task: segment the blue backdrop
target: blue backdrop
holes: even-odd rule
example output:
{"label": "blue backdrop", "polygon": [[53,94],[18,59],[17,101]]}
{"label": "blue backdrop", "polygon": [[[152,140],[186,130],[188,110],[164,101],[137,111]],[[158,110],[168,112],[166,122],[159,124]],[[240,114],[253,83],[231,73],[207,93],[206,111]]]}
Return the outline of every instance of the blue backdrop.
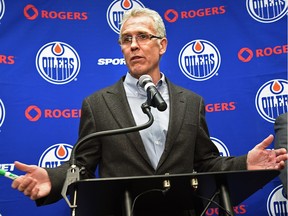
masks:
{"label": "blue backdrop", "polygon": [[[223,155],[242,155],[246,153],[264,138],[273,132],[273,124],[276,117],[287,110],[288,97],[287,66],[287,0],[240,0],[236,1],[222,0],[181,0],[177,1],[159,0],[155,1],[143,0],[108,0],[104,1],[88,0],[84,1],[76,0],[0,0],[0,138],[1,142],[0,161],[0,168],[20,174],[14,167],[13,162],[17,160],[45,167],[55,167],[68,159],[72,145],[76,142],[82,99],[93,92],[114,83],[127,72],[124,60],[117,41],[121,19],[124,11],[134,7],[147,7],[157,10],[163,18],[167,29],[168,49],[161,62],[162,72],[175,83],[198,93],[204,97],[206,103],[207,119],[211,137]],[[0,216],[10,216],[69,215],[69,208],[63,200],[53,205],[37,208],[35,203],[17,191],[11,189],[11,179],[0,178]],[[235,208],[235,215],[288,215],[288,204],[282,193],[281,181],[277,178]],[[217,215],[217,209],[209,209],[205,215]]]}

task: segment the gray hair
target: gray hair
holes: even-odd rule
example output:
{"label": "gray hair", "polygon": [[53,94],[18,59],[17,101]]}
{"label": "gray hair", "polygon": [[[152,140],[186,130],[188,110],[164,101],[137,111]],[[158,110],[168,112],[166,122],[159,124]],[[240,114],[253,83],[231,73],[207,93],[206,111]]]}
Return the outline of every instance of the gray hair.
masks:
{"label": "gray hair", "polygon": [[122,19],[119,37],[122,31],[122,27],[125,22],[130,18],[132,17],[143,16],[151,17],[154,22],[154,28],[156,32],[157,36],[164,37],[166,37],[166,31],[164,23],[159,13],[154,10],[147,8],[135,8],[125,12]]}

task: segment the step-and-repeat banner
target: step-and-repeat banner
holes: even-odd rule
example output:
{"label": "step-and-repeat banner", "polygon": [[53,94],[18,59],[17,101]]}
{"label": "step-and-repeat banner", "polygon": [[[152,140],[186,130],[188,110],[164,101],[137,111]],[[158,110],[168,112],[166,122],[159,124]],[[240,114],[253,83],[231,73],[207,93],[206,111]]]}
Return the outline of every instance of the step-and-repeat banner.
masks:
{"label": "step-and-repeat banner", "polygon": [[[112,84],[128,71],[117,41],[123,12],[132,8],[143,7],[154,9],[160,13],[167,27],[168,49],[161,62],[161,69],[170,80],[203,96],[205,100],[207,117],[211,138],[223,155],[242,155],[246,153],[269,134],[274,134],[273,126],[275,119],[278,115],[287,111],[288,92],[287,71],[287,0],[182,0],[176,1],[170,0],[84,0],[0,0],[0,168],[19,174],[23,174],[14,168],[13,162],[17,160],[30,164],[36,164],[43,167],[56,167],[68,159],[77,138],[81,104],[83,98],[97,90]],[[19,216],[25,215],[34,216],[69,215],[69,208],[63,200],[55,204],[37,208],[35,203],[21,193],[10,188],[11,179],[0,177],[0,216]],[[239,205],[234,207],[234,215],[270,215],[288,215],[288,201],[282,196],[282,183],[276,178]],[[218,209],[212,207],[205,212],[207,216],[218,215]]]}

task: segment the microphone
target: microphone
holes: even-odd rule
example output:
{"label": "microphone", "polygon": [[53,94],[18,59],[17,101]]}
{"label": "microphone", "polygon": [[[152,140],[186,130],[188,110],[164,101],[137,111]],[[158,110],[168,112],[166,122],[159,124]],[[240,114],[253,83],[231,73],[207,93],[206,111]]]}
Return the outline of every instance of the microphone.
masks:
{"label": "microphone", "polygon": [[139,79],[139,83],[142,88],[147,92],[147,96],[148,98],[147,103],[152,106],[157,108],[160,111],[165,111],[167,107],[167,105],[166,103],[157,89],[152,80],[151,76],[146,74],[147,75],[142,75]]}

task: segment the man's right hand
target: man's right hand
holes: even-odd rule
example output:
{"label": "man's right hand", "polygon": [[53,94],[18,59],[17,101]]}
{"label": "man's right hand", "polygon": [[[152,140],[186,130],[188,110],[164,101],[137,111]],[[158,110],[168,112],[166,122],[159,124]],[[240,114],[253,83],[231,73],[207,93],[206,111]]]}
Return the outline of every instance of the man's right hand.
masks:
{"label": "man's right hand", "polygon": [[35,165],[29,165],[15,161],[14,163],[16,168],[26,173],[25,175],[22,175],[15,179],[12,184],[12,188],[16,189],[23,193],[25,195],[29,197],[31,198],[29,199],[35,200],[46,196],[50,193],[51,189],[51,182],[48,175],[47,171],[45,169]]}

